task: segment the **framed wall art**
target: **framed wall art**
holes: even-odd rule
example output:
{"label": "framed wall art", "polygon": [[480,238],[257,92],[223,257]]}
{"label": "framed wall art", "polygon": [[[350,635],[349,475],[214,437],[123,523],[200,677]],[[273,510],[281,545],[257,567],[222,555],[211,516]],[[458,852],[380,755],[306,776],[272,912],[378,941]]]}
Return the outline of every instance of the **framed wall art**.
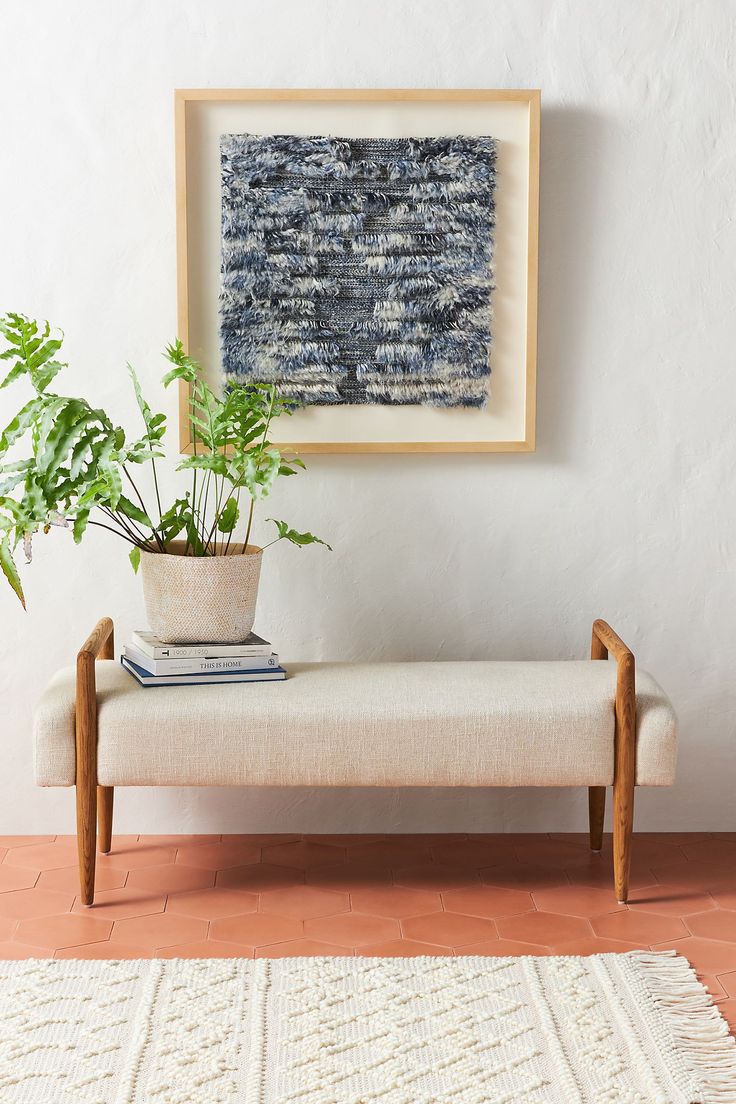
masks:
{"label": "framed wall art", "polygon": [[[211,385],[268,380],[299,402],[299,410],[278,425],[279,443],[305,453],[533,451],[535,442],[535,405],[540,95],[537,90],[202,90],[176,91],[178,329],[188,351],[205,365]],[[184,387],[179,400],[184,412],[189,397]],[[191,442],[182,435],[182,451],[191,450]]]}

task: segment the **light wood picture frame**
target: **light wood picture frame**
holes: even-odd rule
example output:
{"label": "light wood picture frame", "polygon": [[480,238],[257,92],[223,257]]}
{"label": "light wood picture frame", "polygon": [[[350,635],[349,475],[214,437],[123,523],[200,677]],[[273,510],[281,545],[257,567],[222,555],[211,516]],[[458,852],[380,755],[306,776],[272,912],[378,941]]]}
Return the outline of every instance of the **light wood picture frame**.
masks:
{"label": "light wood picture frame", "polygon": [[[278,423],[279,446],[303,453],[426,453],[531,452],[535,449],[540,101],[539,90],[350,89],[180,89],[175,94],[177,274],[178,333],[189,353],[201,361],[217,384],[219,361],[217,318],[220,262],[219,135],[223,133],[339,134],[346,136],[410,137],[414,135],[483,134],[498,138],[498,168],[493,347],[491,357],[491,397],[486,410],[381,405],[309,407]],[[192,452],[187,415],[189,396],[187,384],[179,385],[180,449]]]}

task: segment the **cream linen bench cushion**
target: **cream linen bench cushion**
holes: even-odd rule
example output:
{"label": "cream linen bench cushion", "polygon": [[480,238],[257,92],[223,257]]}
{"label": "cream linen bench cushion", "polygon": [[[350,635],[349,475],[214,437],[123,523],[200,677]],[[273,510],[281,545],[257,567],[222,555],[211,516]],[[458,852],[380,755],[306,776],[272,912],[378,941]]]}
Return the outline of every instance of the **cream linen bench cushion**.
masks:
{"label": "cream linen bench cushion", "polygon": [[[488,662],[320,663],[290,665],[287,682],[143,688],[113,660],[97,663],[98,740],[96,777],[101,786],[607,786],[613,783],[616,670],[614,665],[587,661]],[[40,700],[35,719],[36,782],[42,786],[73,786],[76,780],[75,725],[75,670],[69,667],[56,675]],[[671,704],[655,680],[637,670],[637,726],[636,784],[665,787],[673,782],[675,763],[675,721]]]}
{"label": "cream linen bench cushion", "polygon": [[604,621],[594,622],[591,659],[604,660],[610,652],[617,662],[429,662],[290,665],[287,682],[143,688],[114,661],[113,624],[105,617],[78,652],[76,669],[60,671],[43,694],[35,715],[35,768],[39,785],[76,786],[81,898],[86,905],[93,901],[98,811],[100,850],[111,850],[114,786],[238,785],[243,786],[588,786],[591,848],[601,849],[606,787],[612,783],[614,882],[619,902],[627,900],[635,785],[668,786],[675,776],[676,724],[673,709],[659,685],[645,672],[635,672],[634,655]]}

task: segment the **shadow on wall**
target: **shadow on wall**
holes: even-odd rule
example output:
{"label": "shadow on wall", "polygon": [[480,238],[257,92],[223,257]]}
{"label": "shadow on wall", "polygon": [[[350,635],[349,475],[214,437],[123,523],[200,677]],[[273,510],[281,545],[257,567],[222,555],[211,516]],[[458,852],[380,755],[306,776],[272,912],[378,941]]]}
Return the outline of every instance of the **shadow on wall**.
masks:
{"label": "shadow on wall", "polygon": [[[590,289],[606,267],[596,228],[603,216],[602,190],[606,161],[606,144],[615,122],[588,111],[573,108],[543,107],[541,133],[537,421],[537,462],[564,462],[571,430],[576,421],[577,380],[595,368],[581,362],[582,333],[589,310]],[[526,457],[511,457],[504,459],[523,463]]]}

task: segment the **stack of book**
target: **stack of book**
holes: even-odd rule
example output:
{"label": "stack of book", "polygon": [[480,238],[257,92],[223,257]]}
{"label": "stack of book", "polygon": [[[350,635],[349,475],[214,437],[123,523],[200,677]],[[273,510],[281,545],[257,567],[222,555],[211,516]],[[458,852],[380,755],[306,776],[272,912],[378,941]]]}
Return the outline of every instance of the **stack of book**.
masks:
{"label": "stack of book", "polygon": [[142,686],[214,684],[237,682],[279,681],[286,678],[286,672],[280,665],[278,655],[273,652],[272,644],[253,633],[241,644],[171,644],[160,641],[152,632],[138,631],[132,634],[132,642],[126,645],[120,662],[123,666]]}

